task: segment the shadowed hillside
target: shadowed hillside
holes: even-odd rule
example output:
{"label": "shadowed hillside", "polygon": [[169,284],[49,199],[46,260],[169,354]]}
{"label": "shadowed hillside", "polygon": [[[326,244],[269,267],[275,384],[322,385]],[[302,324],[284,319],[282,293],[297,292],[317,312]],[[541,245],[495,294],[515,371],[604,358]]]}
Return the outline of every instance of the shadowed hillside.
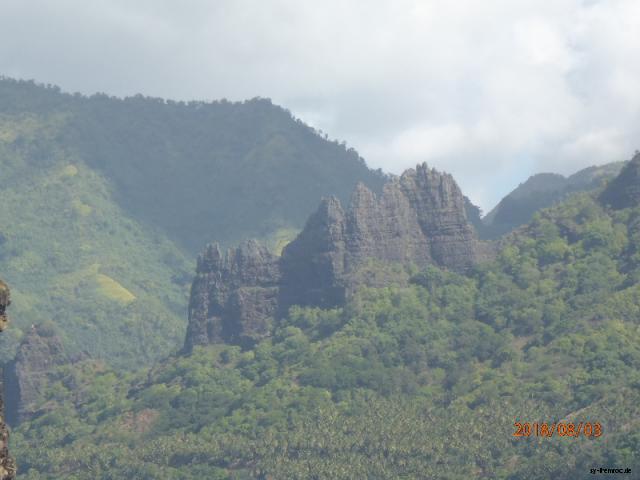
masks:
{"label": "shadowed hillside", "polygon": [[300,227],[322,196],[335,195],[346,201],[358,180],[377,190],[383,181],[382,173],[370,171],[356,152],[337,142],[328,141],[283,108],[273,105],[270,100],[257,98],[243,102],[177,102],[139,96],[122,99],[100,95],[88,97],[64,94],[54,87],[47,88],[30,83],[5,79],[0,81],[0,115],[7,119],[25,119],[32,115],[54,117],[59,120],[59,129],[48,138],[26,139],[18,135],[8,139],[17,146],[27,142],[32,166],[48,164],[53,150],[63,148],[103,174],[113,186],[115,200],[137,220],[160,228],[173,240],[193,254],[213,239],[225,244],[249,237],[267,237],[282,228]]}

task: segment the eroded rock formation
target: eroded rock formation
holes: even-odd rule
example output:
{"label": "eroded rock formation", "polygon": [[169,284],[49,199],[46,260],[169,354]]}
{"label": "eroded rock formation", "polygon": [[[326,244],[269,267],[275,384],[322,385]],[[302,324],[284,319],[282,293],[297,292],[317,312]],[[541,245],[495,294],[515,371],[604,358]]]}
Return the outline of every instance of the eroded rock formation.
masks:
{"label": "eroded rock formation", "polygon": [[318,210],[310,218],[301,234],[283,250],[282,261],[281,301],[284,307],[294,304],[330,307],[342,304],[354,284],[354,275],[370,258],[384,263],[413,264],[419,268],[433,264],[462,273],[477,262],[479,254],[478,244],[472,227],[466,218],[464,197],[452,177],[429,168],[423,164],[386,184],[379,198],[364,185],[359,184],[353,193],[348,211],[344,212],[337,198],[324,199]]}
{"label": "eroded rock formation", "polygon": [[7,389],[6,412],[8,422],[13,426],[31,418],[37,414],[42,405],[41,395],[51,383],[50,376],[56,366],[67,364],[70,360],[64,349],[61,339],[55,334],[52,325],[38,325],[31,328],[25,335],[20,344],[15,359],[5,367],[4,376],[4,384]]}
{"label": "eroded rock formation", "polygon": [[255,241],[247,241],[239,247],[221,254],[218,245],[211,245],[198,257],[197,274],[192,286],[189,310],[189,322],[185,345],[186,350],[191,350],[193,346],[214,343],[230,343],[244,345],[249,345],[269,333],[272,319],[277,307],[277,298],[280,273],[277,257]]}
{"label": "eroded rock formation", "polygon": [[[222,255],[216,246],[209,246],[199,259],[196,278],[192,287],[188,330],[185,345],[187,352],[195,345],[223,342],[244,345],[258,340],[269,334],[273,317],[284,314],[294,304],[327,308],[342,305],[351,292],[361,281],[358,271],[371,260],[384,264],[423,267],[431,263],[456,272],[468,271],[482,256],[484,252],[465,213],[465,198],[451,175],[439,172],[423,164],[388,182],[379,197],[361,183],[357,186],[346,211],[335,197],[325,198],[296,239],[286,246],[280,259],[252,240]],[[383,274],[375,280],[383,285],[386,278]]]}
{"label": "eroded rock formation", "polygon": [[[16,467],[13,459],[8,452],[8,430],[5,423],[3,395],[3,388],[0,391],[0,480],[11,480],[15,478]],[[10,299],[9,290],[6,284],[0,279],[0,332],[4,330],[8,322],[6,313],[6,309],[10,303]]]}

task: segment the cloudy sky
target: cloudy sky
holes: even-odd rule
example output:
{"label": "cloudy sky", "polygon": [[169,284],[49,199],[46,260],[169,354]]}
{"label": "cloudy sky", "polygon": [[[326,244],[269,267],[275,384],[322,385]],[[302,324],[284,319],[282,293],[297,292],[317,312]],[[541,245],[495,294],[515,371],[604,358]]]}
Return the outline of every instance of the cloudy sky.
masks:
{"label": "cloudy sky", "polygon": [[470,198],[487,210],[503,195],[534,172],[551,171],[567,174],[585,166],[629,158],[640,145],[640,2],[636,0],[362,0],[358,1],[242,0],[4,0],[0,1],[0,74],[60,85],[64,90],[91,93],[99,91],[121,96],[137,93],[179,99],[242,99],[267,96],[308,123],[357,149],[372,167],[396,173],[421,161],[454,174]]}

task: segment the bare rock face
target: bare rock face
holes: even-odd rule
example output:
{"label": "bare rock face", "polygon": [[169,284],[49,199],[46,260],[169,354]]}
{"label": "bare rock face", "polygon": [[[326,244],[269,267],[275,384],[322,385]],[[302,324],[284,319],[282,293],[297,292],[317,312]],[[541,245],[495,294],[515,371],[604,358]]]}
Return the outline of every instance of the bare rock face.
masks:
{"label": "bare rock face", "polygon": [[314,305],[325,308],[340,304],[345,300],[344,288],[335,280],[344,276],[346,248],[345,239],[346,218],[338,198],[331,197],[322,200],[320,207],[308,220],[304,229],[295,240],[285,247],[279,266],[282,273],[279,304],[281,313],[285,314],[288,306],[293,304],[306,305]]}
{"label": "bare rock face", "polygon": [[600,200],[615,209],[623,209],[640,205],[640,152],[637,152],[631,161],[625,166],[617,177],[612,180],[601,195]]}
{"label": "bare rock face", "polygon": [[11,425],[16,425],[35,416],[41,404],[41,394],[51,383],[50,376],[54,367],[72,362],[63,348],[61,339],[55,334],[51,325],[34,325],[24,337],[20,345],[15,359],[6,366],[4,373],[4,383],[8,391],[6,403],[8,420]]}
{"label": "bare rock face", "polygon": [[272,319],[276,311],[278,287],[280,275],[277,257],[255,241],[248,241],[239,247],[231,250],[222,255],[217,245],[211,245],[198,257],[197,274],[192,286],[189,310],[189,322],[185,345],[185,350],[190,352],[195,345],[204,345],[212,343],[229,343],[243,345],[250,345],[270,332]]}
{"label": "bare rock face", "polygon": [[0,332],[2,332],[6,327],[8,323],[8,318],[6,314],[6,309],[10,304],[10,292],[8,286],[0,279]]}
{"label": "bare rock face", "polygon": [[404,195],[409,199],[412,209],[416,211],[420,228],[424,236],[429,239],[431,248],[431,256],[435,264],[445,268],[460,272],[464,272],[477,262],[477,242],[472,228],[466,217],[464,196],[451,175],[438,172],[423,165],[417,167],[415,171],[411,170],[402,175],[400,181]]}
{"label": "bare rock face", "polygon": [[388,264],[412,265],[423,269],[428,263],[459,272],[465,272],[479,260],[481,249],[465,213],[465,199],[452,177],[428,168],[425,163],[386,184],[379,198],[364,185],[359,184],[353,194],[349,208],[345,213],[335,198],[324,200],[319,209],[309,220],[302,233],[284,249],[282,259],[281,312],[294,304],[330,307],[341,305],[351,290],[357,287],[356,272],[371,259]]}
{"label": "bare rock face", "polygon": [[[3,393],[4,392],[0,391],[0,480],[13,480],[15,477],[16,467],[13,458],[9,456],[8,449],[8,441],[9,435],[7,427],[5,423]],[[0,331],[5,329],[8,322],[6,314],[6,309],[10,303],[9,287],[0,279]]]}
{"label": "bare rock face", "polygon": [[329,308],[342,305],[353,290],[363,283],[373,286],[383,286],[394,281],[397,276],[362,274],[362,269],[373,261],[379,264],[424,267],[430,264],[458,272],[465,272],[481,259],[487,251],[477,240],[473,228],[467,219],[465,198],[451,176],[429,168],[423,164],[388,182],[379,197],[360,183],[356,188],[346,211],[335,197],[324,198],[317,211],[309,218],[303,231],[283,251],[279,259],[255,242],[249,242],[222,255],[217,247],[209,247],[199,259],[196,279],[192,286],[188,330],[184,349],[190,351],[193,346],[214,343],[250,344],[268,335],[273,317],[285,315],[291,305],[302,305]]}

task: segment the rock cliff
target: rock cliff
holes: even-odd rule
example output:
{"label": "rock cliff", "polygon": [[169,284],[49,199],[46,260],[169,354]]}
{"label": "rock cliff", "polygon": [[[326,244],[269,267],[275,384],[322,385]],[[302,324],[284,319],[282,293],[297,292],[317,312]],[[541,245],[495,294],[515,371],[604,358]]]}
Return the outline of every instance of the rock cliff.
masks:
{"label": "rock cliff", "polygon": [[67,364],[70,360],[63,347],[61,339],[55,334],[52,325],[38,325],[31,328],[26,334],[21,342],[14,360],[7,365],[4,371],[4,383],[7,389],[6,408],[6,417],[10,425],[14,426],[35,416],[42,406],[41,395],[51,383],[50,377],[56,366]]}
{"label": "rock cliff", "polygon": [[[378,196],[362,184],[358,185],[352,195],[349,207],[345,210],[336,197],[324,198],[297,238],[285,247],[281,257],[274,256],[253,240],[222,255],[217,246],[209,246],[198,260],[197,275],[192,288],[185,348],[188,352],[193,346],[220,342],[247,345],[268,335],[274,318],[285,313],[294,304],[328,308],[342,305],[351,292],[362,281],[357,272],[371,260],[384,264],[423,267],[430,264],[458,272],[466,271],[479,261],[486,251],[477,240],[473,228],[467,218],[465,198],[451,175],[428,168],[424,163],[389,181]],[[383,274],[376,281],[383,284],[386,280]]]}
{"label": "rock cliff", "polygon": [[[3,395],[3,387],[0,391],[0,480],[11,480],[15,478],[16,467],[13,459],[9,456],[8,449],[8,430],[5,423]],[[6,309],[10,303],[9,289],[5,283],[0,280],[0,331],[4,330],[8,322],[6,314]]]}
{"label": "rock cliff", "polygon": [[269,333],[272,319],[276,311],[278,288],[280,277],[278,258],[255,241],[247,241],[239,247],[221,254],[218,245],[211,245],[199,256],[197,264],[197,275],[192,285],[189,309],[189,322],[185,345],[185,349],[190,351],[194,345],[224,342],[243,345],[249,345]]}
{"label": "rock cliff", "polygon": [[431,264],[463,273],[478,261],[480,250],[472,227],[466,217],[464,196],[451,176],[429,168],[424,164],[403,173],[401,177],[393,179],[385,185],[379,198],[364,185],[359,184],[352,195],[350,205],[345,213],[336,198],[325,199],[318,210],[312,215],[301,234],[284,249],[281,261],[282,278],[280,298],[283,309],[293,304],[330,307],[342,304],[355,282],[355,273],[371,258],[384,263],[411,264],[421,268]]}

